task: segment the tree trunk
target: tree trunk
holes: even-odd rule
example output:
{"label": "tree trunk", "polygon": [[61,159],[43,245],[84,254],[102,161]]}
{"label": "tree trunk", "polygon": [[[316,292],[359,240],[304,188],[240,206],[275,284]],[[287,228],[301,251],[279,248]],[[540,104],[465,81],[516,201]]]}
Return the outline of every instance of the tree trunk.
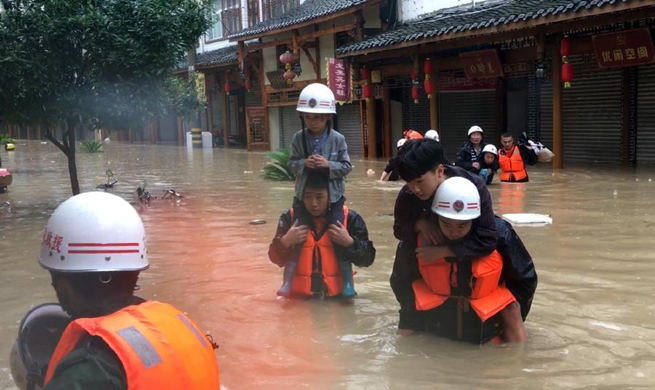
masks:
{"label": "tree trunk", "polygon": [[68,165],[72,192],[74,196],[80,194],[80,189],[78,177],[77,173],[76,160],[76,147],[75,124],[70,120],[67,125],[68,129],[64,137],[64,141],[68,147],[68,151],[66,155],[68,159]]}

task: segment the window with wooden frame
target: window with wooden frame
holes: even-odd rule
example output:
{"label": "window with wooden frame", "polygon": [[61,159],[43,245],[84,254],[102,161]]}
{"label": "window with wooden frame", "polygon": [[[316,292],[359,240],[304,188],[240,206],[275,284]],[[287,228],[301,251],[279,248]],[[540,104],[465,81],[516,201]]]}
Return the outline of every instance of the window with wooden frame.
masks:
{"label": "window with wooden frame", "polygon": [[259,4],[260,0],[248,0],[248,27],[251,27],[260,22],[260,18],[259,11],[260,9]]}
{"label": "window with wooden frame", "polygon": [[212,3],[212,19],[213,24],[207,33],[207,39],[208,41],[226,38],[231,34],[238,32],[242,29],[241,20],[241,13],[240,0],[213,0]]}
{"label": "window with wooden frame", "polygon": [[296,7],[299,5],[299,0],[263,0],[263,20],[267,20],[269,19],[276,18]]}

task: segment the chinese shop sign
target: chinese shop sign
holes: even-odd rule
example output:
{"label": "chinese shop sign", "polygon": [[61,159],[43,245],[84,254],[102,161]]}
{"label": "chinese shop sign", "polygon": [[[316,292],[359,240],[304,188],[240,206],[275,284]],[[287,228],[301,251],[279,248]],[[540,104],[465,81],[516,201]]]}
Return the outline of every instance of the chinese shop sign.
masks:
{"label": "chinese shop sign", "polygon": [[592,37],[595,52],[599,67],[604,68],[626,67],[635,66],[652,63],[655,61],[655,53],[653,46],[650,30],[647,28],[642,28],[598,35]]}
{"label": "chinese shop sign", "polygon": [[336,102],[342,104],[352,102],[351,93],[352,89],[351,80],[351,70],[350,65],[347,61],[333,58],[329,58],[328,61],[328,78],[327,76],[328,85],[335,95]]}
{"label": "chinese shop sign", "polygon": [[460,53],[460,59],[467,78],[471,79],[494,78],[503,77],[504,75],[503,70],[499,56],[496,50],[492,49],[487,50],[464,53]]}

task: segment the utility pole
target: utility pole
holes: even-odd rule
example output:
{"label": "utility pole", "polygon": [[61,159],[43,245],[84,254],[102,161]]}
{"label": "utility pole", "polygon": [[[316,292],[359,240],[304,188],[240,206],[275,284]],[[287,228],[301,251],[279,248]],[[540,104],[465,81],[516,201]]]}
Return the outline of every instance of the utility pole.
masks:
{"label": "utility pole", "polygon": [[[188,63],[188,75],[189,87],[192,92],[197,94],[197,89],[196,85],[197,77],[196,67],[197,61],[196,45],[194,43],[188,51],[187,59]],[[191,136],[193,148],[202,148],[202,133],[200,116],[201,114],[199,110],[197,110],[191,122]]]}

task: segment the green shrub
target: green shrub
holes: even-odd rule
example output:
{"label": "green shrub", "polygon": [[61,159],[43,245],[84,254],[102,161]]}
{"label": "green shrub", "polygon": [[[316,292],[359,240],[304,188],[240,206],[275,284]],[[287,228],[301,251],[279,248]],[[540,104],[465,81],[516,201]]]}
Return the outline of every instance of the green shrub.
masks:
{"label": "green shrub", "polygon": [[92,141],[82,141],[80,147],[80,151],[86,153],[98,153],[103,152],[102,147],[102,143],[99,141],[94,141],[96,140]]}
{"label": "green shrub", "polygon": [[2,145],[10,143],[16,143],[16,140],[12,138],[7,134],[0,134],[0,145]]}
{"label": "green shrub", "polygon": [[271,161],[267,161],[263,169],[263,178],[268,180],[283,181],[292,181],[296,179],[295,175],[288,167],[291,151],[287,148],[280,148],[280,149],[267,153],[266,157]]}

